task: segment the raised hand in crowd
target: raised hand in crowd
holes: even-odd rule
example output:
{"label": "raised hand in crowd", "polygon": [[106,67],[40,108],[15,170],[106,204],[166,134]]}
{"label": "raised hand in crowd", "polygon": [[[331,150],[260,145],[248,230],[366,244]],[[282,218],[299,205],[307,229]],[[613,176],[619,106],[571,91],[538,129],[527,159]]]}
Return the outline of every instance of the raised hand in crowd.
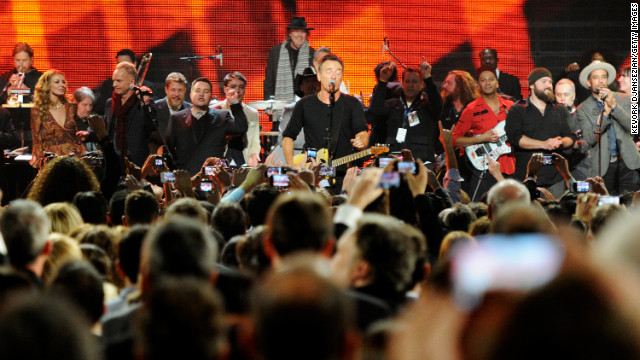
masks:
{"label": "raised hand in crowd", "polygon": [[242,168],[235,169],[233,173],[233,184],[235,187],[239,187],[245,180],[248,174],[251,170],[251,168],[241,167]]}
{"label": "raised hand in crowd", "polygon": [[536,153],[531,156],[531,157],[527,165],[527,178],[532,177],[536,179],[543,165],[543,155],[540,153]]}
{"label": "raised hand in crowd", "polygon": [[127,174],[125,178],[126,187],[129,192],[131,192],[137,190],[141,190],[143,189],[143,185],[134,175],[130,174]]}
{"label": "raised hand in crowd", "polygon": [[289,190],[292,191],[298,191],[311,192],[311,189],[306,181],[302,180],[301,177],[295,174],[291,173],[288,174],[289,178]]}
{"label": "raised hand in crowd", "polygon": [[358,167],[350,167],[347,171],[345,176],[343,180],[342,189],[340,190],[345,191],[346,191],[347,195],[351,195],[351,190],[353,187],[355,183],[358,178]]}
{"label": "raised hand in crowd", "polygon": [[431,77],[431,73],[432,67],[423,57],[423,61],[419,66],[421,74],[423,79],[427,79],[427,78]]}
{"label": "raised hand in crowd", "polygon": [[504,180],[504,176],[502,175],[501,170],[500,163],[495,160],[488,155],[485,155],[486,158],[488,162],[488,170],[491,175],[495,178],[497,182],[503,181]]}
{"label": "raised hand in crowd", "polygon": [[243,189],[247,193],[253,189],[256,186],[263,183],[267,180],[266,176],[266,172],[267,168],[265,165],[260,165],[250,169],[247,174],[244,180],[239,187]]}
{"label": "raised hand in crowd", "polygon": [[196,197],[193,190],[190,176],[187,170],[175,170],[174,173],[176,181],[175,182],[175,186],[178,191],[182,193],[184,197]]}
{"label": "raised hand in crowd", "polygon": [[417,170],[416,175],[409,172],[406,173],[406,178],[408,186],[414,198],[425,193],[430,175],[428,169],[424,165],[420,159],[418,159]]}
{"label": "raised hand in crowd", "polygon": [[581,219],[585,224],[589,224],[591,220],[593,213],[597,207],[600,198],[600,194],[590,192],[585,194],[580,194],[577,199],[576,209],[575,216]]}
{"label": "raised hand in crowd", "polygon": [[396,63],[390,62],[388,66],[383,67],[380,71],[380,80],[387,83],[394,72],[396,67]]}
{"label": "raised hand in crowd", "polygon": [[587,178],[586,181],[590,183],[591,187],[591,192],[604,196],[608,196],[609,194],[604,182],[604,178],[600,177],[597,176],[592,178]]}
{"label": "raised hand in crowd", "polygon": [[361,174],[356,181],[351,190],[347,203],[356,207],[362,210],[376,199],[383,193],[383,189],[378,186],[383,170],[379,168],[372,167],[363,170]]}

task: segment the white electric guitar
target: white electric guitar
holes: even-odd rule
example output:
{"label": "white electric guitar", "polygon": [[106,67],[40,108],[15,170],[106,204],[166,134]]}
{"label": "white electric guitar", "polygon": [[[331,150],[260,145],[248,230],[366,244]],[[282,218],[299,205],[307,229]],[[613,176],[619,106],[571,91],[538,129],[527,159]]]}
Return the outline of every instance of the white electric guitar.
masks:
{"label": "white electric guitar", "polygon": [[498,142],[488,142],[475,144],[465,147],[465,151],[469,160],[476,169],[480,171],[485,171],[488,169],[489,161],[485,158],[488,154],[492,159],[497,161],[499,157],[505,154],[511,153],[511,148],[507,143],[507,136],[504,128],[507,121],[501,121],[492,129],[499,137]]}

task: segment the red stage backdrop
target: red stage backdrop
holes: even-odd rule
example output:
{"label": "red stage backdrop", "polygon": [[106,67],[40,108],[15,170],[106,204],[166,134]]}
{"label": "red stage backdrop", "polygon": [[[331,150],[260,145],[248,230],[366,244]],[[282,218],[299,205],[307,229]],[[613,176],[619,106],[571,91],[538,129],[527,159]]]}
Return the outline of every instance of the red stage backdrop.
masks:
{"label": "red stage backdrop", "polygon": [[[327,46],[344,59],[345,65],[344,77],[352,93],[370,93],[375,83],[372,70],[377,63],[391,58],[382,52],[383,39],[387,37],[392,51],[408,66],[416,66],[423,57],[434,65],[434,79],[439,83],[450,69],[461,69],[471,71],[479,65],[478,52],[485,47],[494,47],[499,53],[499,69],[520,77],[526,95],[526,76],[534,66],[547,66],[554,72],[576,59],[582,50],[601,44],[612,45],[622,60],[629,55],[628,28],[628,3],[615,5],[607,4],[607,12],[600,13],[597,1],[453,0],[402,0],[398,1],[362,0],[263,1],[211,0],[167,1],[155,0],[3,0],[0,4],[0,69],[12,69],[11,49],[17,41],[27,41],[35,49],[35,66],[41,71],[56,67],[66,74],[72,91],[81,86],[96,87],[111,76],[115,62],[115,53],[122,48],[129,48],[140,54],[151,51],[154,55],[147,78],[163,87],[164,77],[171,71],[181,71],[190,79],[191,71],[178,57],[198,55],[215,55],[218,45],[222,46],[224,57],[223,67],[217,60],[201,60],[194,65],[193,76],[202,75],[219,82],[226,73],[240,70],[249,80],[245,102],[262,100],[262,89],[268,49],[283,40],[290,17],[303,15],[311,27],[310,44],[315,48]],[[544,31],[550,27],[558,27],[561,32]],[[213,91],[220,98],[221,87]],[[590,31],[599,28],[597,36]]]}

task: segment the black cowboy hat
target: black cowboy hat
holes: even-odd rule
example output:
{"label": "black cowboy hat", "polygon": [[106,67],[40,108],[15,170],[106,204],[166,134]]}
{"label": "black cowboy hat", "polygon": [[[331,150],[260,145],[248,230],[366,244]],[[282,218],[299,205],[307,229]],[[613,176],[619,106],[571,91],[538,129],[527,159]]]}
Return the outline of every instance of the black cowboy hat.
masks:
{"label": "black cowboy hat", "polygon": [[305,78],[309,78],[312,77],[317,79],[317,75],[311,67],[308,67],[304,69],[304,70],[301,74],[297,74],[295,78],[294,85],[294,93],[300,97],[304,97],[304,93],[302,92],[301,87],[302,82]]}
{"label": "black cowboy hat", "polygon": [[312,30],[315,28],[308,28],[306,22],[305,17],[293,17],[290,23],[287,27],[287,29],[297,29],[307,30]]}

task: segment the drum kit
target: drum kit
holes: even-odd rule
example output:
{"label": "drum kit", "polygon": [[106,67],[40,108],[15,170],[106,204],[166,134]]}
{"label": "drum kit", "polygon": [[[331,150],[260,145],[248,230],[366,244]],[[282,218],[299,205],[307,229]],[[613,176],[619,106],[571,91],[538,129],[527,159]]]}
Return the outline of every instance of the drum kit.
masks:
{"label": "drum kit", "polygon": [[[246,104],[249,106],[268,115],[272,123],[278,120],[273,120],[274,111],[282,111],[289,102],[271,99],[270,100],[256,101]],[[271,153],[277,145],[280,132],[271,130],[273,131],[260,131],[261,139],[261,143],[264,150],[264,157]]]}

